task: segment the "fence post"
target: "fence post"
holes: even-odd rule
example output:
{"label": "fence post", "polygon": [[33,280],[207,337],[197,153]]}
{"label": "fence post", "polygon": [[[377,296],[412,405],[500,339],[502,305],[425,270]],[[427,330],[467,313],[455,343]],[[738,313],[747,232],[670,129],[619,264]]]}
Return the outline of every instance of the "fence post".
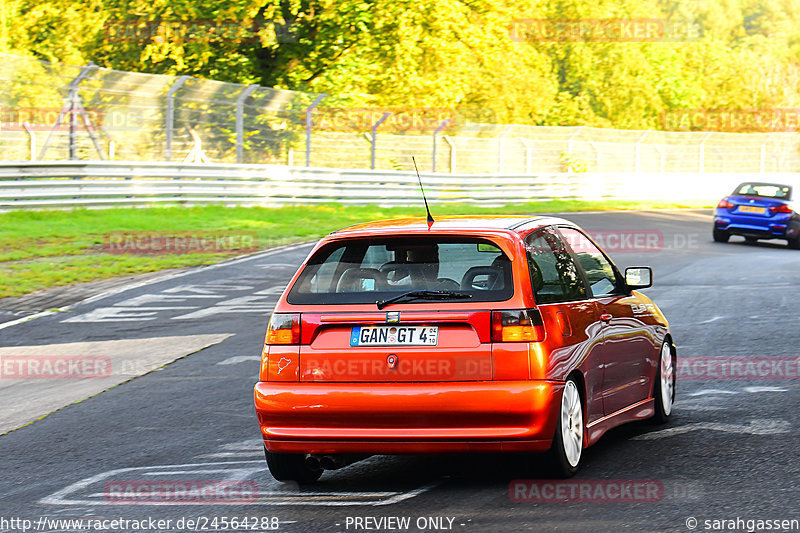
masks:
{"label": "fence post", "polygon": [[448,145],[450,149],[450,172],[451,174],[456,172],[456,148],[454,143],[448,135],[444,135],[442,138]]}
{"label": "fence post", "polygon": [[596,171],[600,172],[600,152],[596,145],[597,144],[593,141],[589,141],[589,144],[592,148],[595,153]]}
{"label": "fence post", "polygon": [[634,166],[634,171],[639,173],[640,169],[640,161],[641,143],[644,139],[647,136],[648,132],[644,132],[637,140],[635,144],[634,151],[635,155]]}
{"label": "fence post", "polygon": [[717,170],[719,172],[726,172],[725,161],[725,157],[721,153],[718,147],[716,146],[712,146],[712,149],[720,159],[721,163],[721,169]]}
{"label": "fence post", "polygon": [[442,122],[435,130],[433,134],[432,159],[432,172],[436,172],[436,167],[437,145],[437,136],[441,130],[445,128],[451,121],[451,119],[447,119]]}
{"label": "fence post", "polygon": [[505,146],[504,139],[505,137],[513,126],[507,125],[503,130],[498,138],[498,174],[502,174],[504,171],[504,164]]}
{"label": "fence post", "polygon": [[76,117],[75,112],[77,107],[76,96],[77,96],[73,88],[69,94],[69,124],[68,147],[68,159],[72,160],[76,159],[75,155],[76,149],[75,128],[76,122]]}
{"label": "fence post", "polygon": [[579,126],[574,128],[574,130],[569,136],[567,140],[567,153],[572,156],[573,150],[573,141],[574,137],[578,135],[583,127],[584,126]]}
{"label": "fence post", "polygon": [[36,138],[35,133],[27,122],[23,122],[22,125],[26,131],[29,137],[29,148],[30,160],[32,161],[36,160]]}
{"label": "fence post", "polygon": [[74,143],[73,119],[74,119],[73,107],[76,98],[78,98],[77,89],[80,84],[88,75],[89,71],[96,66],[92,61],[81,69],[80,73],[71,81],[67,87],[69,91],[68,97],[61,110],[54,126],[49,133],[40,153],[38,159],[43,159],[50,145],[53,136],[60,125],[68,109],[70,112],[70,132],[69,141],[70,159],[73,159]]}
{"label": "fence post", "polygon": [[699,172],[704,172],[705,162],[705,144],[707,140],[712,134],[710,131],[704,137],[700,143],[699,150]]}
{"label": "fence post", "polygon": [[665,170],[665,157],[662,149],[658,144],[654,144],[654,149],[658,152],[660,161],[660,172],[664,172]]}
{"label": "fence post", "polygon": [[77,120],[75,113],[77,109],[82,109],[78,92],[78,88],[80,84],[88,75],[90,69],[96,65],[91,61],[87,66],[82,69],[78,77],[71,82],[69,88],[70,111],[69,128],[69,159],[72,160],[76,159],[75,154],[76,150],[75,127]]}
{"label": "fence post", "polygon": [[108,148],[107,150],[108,160],[115,160],[115,146],[116,148],[115,142],[111,136],[108,132],[106,127],[104,126],[100,128],[101,133],[105,136],[108,142]]}
{"label": "fence post", "polygon": [[171,86],[166,95],[166,141],[165,156],[167,161],[171,161],[172,153],[172,144],[174,124],[174,95],[185,83],[191,76],[183,75]]}
{"label": "fence post", "polygon": [[306,109],[305,125],[306,127],[306,150],[305,167],[311,167],[311,137],[313,126],[313,117],[312,113],[322,100],[328,96],[327,94],[323,93],[318,95],[310,105]]}
{"label": "fence post", "polygon": [[525,149],[525,174],[531,174],[532,148],[527,139],[523,138],[519,138],[520,142],[521,142]]}
{"label": "fence post", "polygon": [[259,85],[253,84],[246,87],[239,96],[236,101],[236,115],[235,119],[236,139],[236,160],[240,165],[243,161],[243,109],[244,102]]}
{"label": "fence post", "polygon": [[371,157],[370,168],[374,170],[375,168],[376,151],[377,131],[378,127],[393,113],[385,112],[379,120],[372,126],[371,131]]}

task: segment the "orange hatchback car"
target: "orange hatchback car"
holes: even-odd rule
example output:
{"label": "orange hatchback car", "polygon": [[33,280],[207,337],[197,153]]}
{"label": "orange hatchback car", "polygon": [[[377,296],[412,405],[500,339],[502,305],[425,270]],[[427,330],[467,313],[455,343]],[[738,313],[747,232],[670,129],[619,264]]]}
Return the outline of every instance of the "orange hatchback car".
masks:
{"label": "orange hatchback car", "polygon": [[651,286],[650,267],[628,267],[624,275],[582,230],[566,220],[549,217],[492,217],[448,217],[430,223],[423,219],[396,220],[358,225],[332,233],[318,243],[281,296],[269,322],[254,402],[270,470],[275,479],[314,482],[325,469],[336,469],[371,454],[549,451],[556,473],[568,477],[577,471],[583,450],[611,428],[625,422],[650,418],[664,423],[670,415],[674,401],[676,352],[665,316],[647,296],[635,290]]}

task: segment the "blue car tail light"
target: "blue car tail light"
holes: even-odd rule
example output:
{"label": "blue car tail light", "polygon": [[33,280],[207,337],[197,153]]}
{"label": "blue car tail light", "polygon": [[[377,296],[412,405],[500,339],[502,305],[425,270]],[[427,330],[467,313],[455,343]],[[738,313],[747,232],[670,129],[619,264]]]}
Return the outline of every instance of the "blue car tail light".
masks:
{"label": "blue car tail light", "polygon": [[735,207],[735,204],[731,203],[727,198],[723,198],[719,203],[717,207],[729,209]]}
{"label": "blue car tail light", "polygon": [[793,210],[791,206],[784,204],[780,205],[772,206],[769,207],[769,211],[774,214],[783,213],[784,213],[788,214],[793,212]]}

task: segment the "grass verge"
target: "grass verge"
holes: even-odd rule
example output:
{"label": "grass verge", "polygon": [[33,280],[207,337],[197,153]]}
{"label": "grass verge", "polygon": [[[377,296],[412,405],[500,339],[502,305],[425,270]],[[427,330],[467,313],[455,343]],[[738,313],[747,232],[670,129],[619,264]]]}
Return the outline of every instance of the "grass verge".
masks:
{"label": "grass verge", "polygon": [[[298,206],[278,208],[205,206],[199,207],[180,207],[126,208],[62,211],[17,211],[0,214],[0,297],[21,296],[46,288],[180,267],[212,264],[236,255],[288,243],[313,240],[339,228],[364,221],[425,215],[422,206],[385,208],[376,206],[347,206],[328,204],[315,206]],[[525,214],[603,210],[703,207],[709,206],[651,202],[585,202],[564,200],[516,204],[504,207],[488,208],[459,204],[432,206],[434,216],[465,214]]]}

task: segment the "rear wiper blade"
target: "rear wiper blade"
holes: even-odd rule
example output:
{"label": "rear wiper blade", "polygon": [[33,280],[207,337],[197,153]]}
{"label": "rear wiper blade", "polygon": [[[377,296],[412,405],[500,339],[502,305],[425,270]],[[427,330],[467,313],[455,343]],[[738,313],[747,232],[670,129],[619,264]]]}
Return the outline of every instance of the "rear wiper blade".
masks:
{"label": "rear wiper blade", "polygon": [[378,309],[382,309],[391,304],[403,301],[408,301],[417,299],[426,300],[466,299],[472,298],[472,294],[461,293],[444,290],[415,290],[398,295],[394,297],[376,302]]}

